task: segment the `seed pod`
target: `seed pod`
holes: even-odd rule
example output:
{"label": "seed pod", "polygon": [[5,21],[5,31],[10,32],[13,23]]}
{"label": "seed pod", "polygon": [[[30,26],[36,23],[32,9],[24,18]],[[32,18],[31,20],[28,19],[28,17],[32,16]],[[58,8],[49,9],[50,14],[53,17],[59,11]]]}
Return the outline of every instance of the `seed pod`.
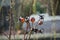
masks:
{"label": "seed pod", "polygon": [[33,23],[35,22],[35,18],[33,16],[31,19],[32,24]]}
{"label": "seed pod", "polygon": [[18,19],[20,20],[20,22],[24,23],[25,21],[25,19],[23,18]]}
{"label": "seed pod", "polygon": [[41,20],[37,23],[40,25],[44,24],[43,23],[43,21]]}

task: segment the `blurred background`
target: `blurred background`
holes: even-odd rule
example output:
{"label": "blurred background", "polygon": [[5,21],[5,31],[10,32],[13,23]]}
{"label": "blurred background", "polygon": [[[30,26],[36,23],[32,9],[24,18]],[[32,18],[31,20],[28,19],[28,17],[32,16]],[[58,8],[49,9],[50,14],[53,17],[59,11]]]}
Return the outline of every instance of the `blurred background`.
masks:
{"label": "blurred background", "polygon": [[[12,34],[20,34],[24,33],[24,31],[22,27],[23,25],[24,27],[25,28],[27,24],[23,23],[22,24],[19,20],[20,16],[24,17],[25,19],[27,15],[28,16],[31,17],[31,16],[35,17],[35,20],[38,20],[38,15],[43,15],[44,16],[44,20],[42,25],[39,25],[37,23],[38,21],[36,21],[34,25],[36,25],[37,24],[38,26],[37,25],[37,29],[42,29],[43,28],[44,29],[43,33],[55,33],[53,34],[60,33],[60,0],[0,0],[0,34],[3,35],[4,33],[8,33],[9,35],[10,31],[11,30],[12,30]],[[31,24],[31,26],[32,26],[32,25]],[[11,29],[10,30],[10,28],[11,28]],[[47,35],[48,34],[46,34],[46,35]]]}

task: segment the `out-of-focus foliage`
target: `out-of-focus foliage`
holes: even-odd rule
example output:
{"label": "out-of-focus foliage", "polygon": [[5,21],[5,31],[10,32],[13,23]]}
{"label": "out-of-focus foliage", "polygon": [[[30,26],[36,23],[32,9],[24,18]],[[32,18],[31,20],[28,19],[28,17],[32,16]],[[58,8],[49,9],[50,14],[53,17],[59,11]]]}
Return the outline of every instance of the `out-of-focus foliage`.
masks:
{"label": "out-of-focus foliage", "polygon": [[48,11],[50,15],[52,15],[53,11],[55,15],[60,15],[60,0],[49,0],[48,3]]}
{"label": "out-of-focus foliage", "polygon": [[[43,5],[39,2],[38,2],[34,5],[36,5],[36,8],[34,10],[32,8],[32,11],[35,11],[33,10],[37,11],[40,13],[44,13],[46,9],[46,7],[40,7]],[[25,14],[28,14],[30,10],[30,3],[29,5],[25,5],[25,12],[24,10]],[[33,5],[32,4],[32,6],[33,6]]]}
{"label": "out-of-focus foliage", "polygon": [[36,11],[41,12],[39,13],[43,13],[44,12],[44,8],[41,7],[42,4],[39,2],[37,2],[36,5]]}

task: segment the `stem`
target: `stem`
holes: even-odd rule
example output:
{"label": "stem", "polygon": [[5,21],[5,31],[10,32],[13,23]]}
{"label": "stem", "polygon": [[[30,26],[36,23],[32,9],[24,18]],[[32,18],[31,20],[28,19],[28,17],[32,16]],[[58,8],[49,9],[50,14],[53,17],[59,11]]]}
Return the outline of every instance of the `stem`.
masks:
{"label": "stem", "polygon": [[9,27],[9,40],[11,40],[11,27]]}

